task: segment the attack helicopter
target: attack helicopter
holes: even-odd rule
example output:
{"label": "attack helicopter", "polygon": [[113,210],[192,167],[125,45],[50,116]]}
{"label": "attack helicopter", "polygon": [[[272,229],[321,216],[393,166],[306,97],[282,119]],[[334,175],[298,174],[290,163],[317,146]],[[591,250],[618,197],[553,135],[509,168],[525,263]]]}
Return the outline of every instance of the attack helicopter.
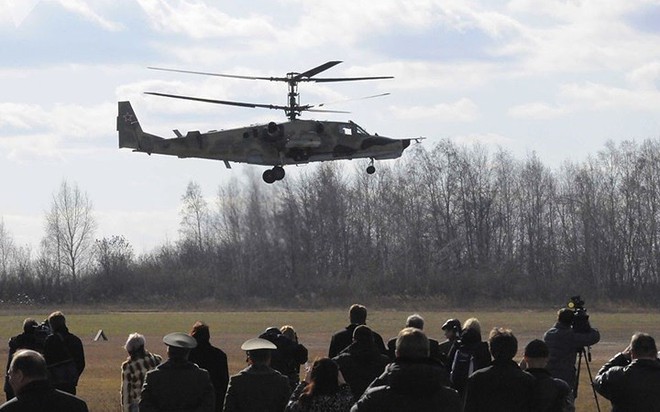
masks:
{"label": "attack helicopter", "polygon": [[[272,121],[266,124],[202,133],[198,131],[188,131],[185,135],[174,129],[175,138],[165,138],[144,132],[129,101],[118,101],[117,128],[120,148],[130,148],[138,152],[177,156],[181,158],[202,158],[222,160],[227,168],[231,168],[230,162],[270,166],[262,175],[263,180],[269,184],[285,178],[284,166],[334,160],[366,158],[371,160],[365,172],[372,175],[375,171],[374,160],[399,158],[412,141],[424,138],[409,138],[397,139],[371,134],[354,122],[308,120],[298,119],[303,112],[349,113],[341,111],[321,109],[322,105],[301,104],[298,89],[298,82],[336,82],[389,79],[393,76],[322,78],[314,76],[342,62],[330,61],[302,73],[291,72],[282,77],[247,76],[150,67],[155,70],[230,78],[284,82],[288,84],[287,105],[262,104],[194,97],[156,92],[144,92],[150,95],[201,102],[242,107],[284,110],[289,121],[279,122]],[[368,98],[384,96],[389,93],[366,97]]]}

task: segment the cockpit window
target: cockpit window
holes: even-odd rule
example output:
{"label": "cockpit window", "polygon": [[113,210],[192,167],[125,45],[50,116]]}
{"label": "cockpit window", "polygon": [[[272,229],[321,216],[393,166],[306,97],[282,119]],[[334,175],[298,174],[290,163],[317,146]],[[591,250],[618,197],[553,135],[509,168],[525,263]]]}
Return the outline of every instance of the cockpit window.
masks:
{"label": "cockpit window", "polygon": [[342,134],[347,135],[349,136],[353,134],[352,132],[352,128],[347,126],[342,126],[341,131]]}
{"label": "cockpit window", "polygon": [[356,129],[357,134],[368,135],[368,132],[358,125],[356,124],[354,124]]}

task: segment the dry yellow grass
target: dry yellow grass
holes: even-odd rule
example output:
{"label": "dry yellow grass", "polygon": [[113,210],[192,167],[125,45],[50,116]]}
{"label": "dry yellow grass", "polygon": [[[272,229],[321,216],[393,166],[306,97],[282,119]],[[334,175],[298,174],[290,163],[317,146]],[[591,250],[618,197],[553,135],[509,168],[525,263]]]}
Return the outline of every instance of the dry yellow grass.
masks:
{"label": "dry yellow grass", "polygon": [[[346,325],[346,311],[324,311],[196,312],[120,312],[86,313],[82,311],[71,310],[65,312],[70,330],[81,338],[85,346],[87,365],[78,389],[78,394],[87,401],[91,411],[119,411],[120,365],[127,355],[122,347],[128,334],[136,331],[146,335],[148,350],[164,355],[165,348],[161,340],[165,334],[175,331],[187,332],[196,320],[202,320],[210,324],[213,343],[228,353],[230,373],[235,373],[245,366],[245,356],[240,350],[240,344],[245,340],[256,336],[270,326],[292,325],[296,328],[301,342],[307,346],[312,358],[326,355],[331,334]],[[420,312],[426,320],[426,333],[432,337],[442,339],[440,325],[449,317],[457,317],[462,320],[475,316],[479,318],[485,335],[494,326],[510,327],[518,338],[521,350],[529,340],[540,337],[554,322],[554,314],[552,310],[546,312],[530,311]],[[592,313],[593,326],[601,329],[602,341],[593,347],[591,368],[594,375],[603,363],[618,351],[624,349],[634,331],[644,331],[660,338],[660,313]],[[411,311],[382,310],[369,312],[369,324],[386,339],[395,336]],[[28,316],[43,320],[49,311],[37,312],[4,310],[0,318],[0,338],[6,342],[10,337],[20,332],[23,319]],[[583,367],[577,411],[596,411],[595,402],[589,385],[587,370]],[[98,329],[103,329],[109,341],[92,342]],[[600,397],[601,411],[610,410],[609,402]],[[4,344],[0,350],[0,359],[6,362],[7,348]]]}

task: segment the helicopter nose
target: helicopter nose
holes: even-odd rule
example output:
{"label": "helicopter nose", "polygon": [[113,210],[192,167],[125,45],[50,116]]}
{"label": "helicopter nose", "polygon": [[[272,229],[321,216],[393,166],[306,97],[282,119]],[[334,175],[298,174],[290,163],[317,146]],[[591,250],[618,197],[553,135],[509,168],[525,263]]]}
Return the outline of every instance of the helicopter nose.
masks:
{"label": "helicopter nose", "polygon": [[406,150],[405,149],[410,145],[410,139],[402,139],[402,149]]}

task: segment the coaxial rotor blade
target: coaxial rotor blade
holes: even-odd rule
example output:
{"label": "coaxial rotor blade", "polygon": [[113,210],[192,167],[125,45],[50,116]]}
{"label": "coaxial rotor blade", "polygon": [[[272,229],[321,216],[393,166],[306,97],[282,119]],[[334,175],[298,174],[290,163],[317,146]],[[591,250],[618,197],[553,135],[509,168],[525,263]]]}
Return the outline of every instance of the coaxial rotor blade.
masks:
{"label": "coaxial rotor blade", "polygon": [[346,111],[331,110],[319,109],[306,109],[303,111],[314,112],[333,113],[342,113],[347,114],[352,112]]}
{"label": "coaxial rotor blade", "polygon": [[342,62],[340,61],[330,61],[321,65],[294,76],[291,80],[300,81],[304,78],[310,78],[315,75],[324,71]]}
{"label": "coaxial rotor blade", "polygon": [[369,77],[363,77],[341,78],[321,78],[303,79],[303,81],[309,81],[322,83],[323,82],[332,82],[355,81],[370,80],[389,79],[393,79],[393,76],[371,76]]}
{"label": "coaxial rotor blade", "polygon": [[321,107],[327,105],[335,104],[353,101],[363,100],[380,97],[386,96],[391,94],[388,92],[385,93],[357,98],[348,99],[340,100],[329,102],[322,103],[311,106],[312,107]]}
{"label": "coaxial rotor blade", "polygon": [[238,75],[215,73],[184,70],[153,67],[148,67],[148,69],[164,71],[182,73],[203,75],[220,77],[229,78],[244,79],[257,80],[280,81],[287,81],[290,79],[279,77],[251,76]]}
{"label": "coaxial rotor blade", "polygon": [[242,102],[209,99],[193,97],[178,95],[169,94],[154,92],[144,92],[144,94],[173,98],[187,100],[218,104],[235,106],[253,108],[282,109],[280,110],[288,109],[288,107],[268,104],[262,104]]}

